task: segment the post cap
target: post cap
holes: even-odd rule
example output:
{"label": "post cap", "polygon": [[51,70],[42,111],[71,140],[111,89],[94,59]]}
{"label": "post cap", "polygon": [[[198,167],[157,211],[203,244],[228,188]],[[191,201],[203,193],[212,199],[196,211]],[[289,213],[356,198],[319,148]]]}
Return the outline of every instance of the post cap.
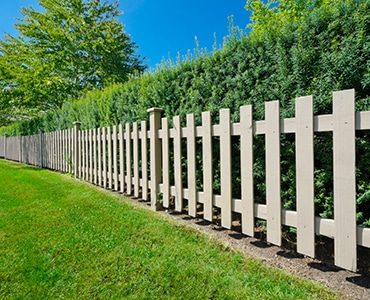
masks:
{"label": "post cap", "polygon": [[148,113],[163,112],[163,109],[155,107],[151,108],[147,110]]}
{"label": "post cap", "polygon": [[77,121],[73,122],[73,125],[81,125],[81,122],[80,121]]}

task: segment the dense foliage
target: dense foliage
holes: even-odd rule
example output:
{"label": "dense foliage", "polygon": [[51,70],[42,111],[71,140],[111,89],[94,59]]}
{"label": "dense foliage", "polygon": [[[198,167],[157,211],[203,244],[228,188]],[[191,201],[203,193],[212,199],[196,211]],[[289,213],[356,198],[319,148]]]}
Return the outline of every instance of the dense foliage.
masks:
{"label": "dense foliage", "polygon": [[[222,49],[210,55],[203,55],[194,60],[184,62],[175,67],[168,68],[164,67],[152,74],[146,74],[119,85],[114,85],[102,91],[91,92],[78,101],[65,104],[62,109],[26,122],[17,123],[1,131],[11,134],[27,134],[71,127],[74,120],[81,120],[83,128],[103,126],[147,118],[146,109],[153,106],[164,108],[167,117],[194,112],[199,117],[201,111],[210,110],[217,121],[217,112],[219,108],[230,107],[233,121],[238,121],[238,108],[244,104],[254,104],[254,119],[264,119],[264,101],[280,99],[282,117],[294,116],[294,97],[314,94],[315,114],[331,112],[331,91],[352,88],[356,88],[356,108],[362,110],[370,108],[370,2],[365,0],[353,1],[309,1],[289,0],[279,3],[272,1],[265,4],[261,1],[248,1],[247,5],[252,11],[252,33],[238,40],[231,38]],[[325,217],[333,217],[331,134],[316,135],[315,182],[315,192],[317,213]],[[370,151],[366,132],[358,135],[358,223],[370,225]],[[282,142],[282,194],[285,207],[295,208],[295,199],[294,136],[286,135]],[[264,137],[257,137],[255,141],[255,186],[256,200],[265,202],[264,187]],[[233,161],[234,183],[234,195],[238,197],[240,180],[237,150],[238,145],[234,145],[235,156]],[[216,188],[218,176],[215,172]]]}
{"label": "dense foliage", "polygon": [[135,45],[124,31],[123,26],[118,19],[119,13],[118,4],[97,0],[39,0],[42,10],[38,11],[32,8],[24,8],[22,20],[16,26],[20,35],[15,36],[7,35],[4,40],[0,41],[0,125],[5,124],[11,120],[28,117],[52,109],[59,108],[66,100],[77,98],[87,91],[96,88],[102,88],[111,84],[126,81],[130,75],[143,70],[142,62],[135,54]]}

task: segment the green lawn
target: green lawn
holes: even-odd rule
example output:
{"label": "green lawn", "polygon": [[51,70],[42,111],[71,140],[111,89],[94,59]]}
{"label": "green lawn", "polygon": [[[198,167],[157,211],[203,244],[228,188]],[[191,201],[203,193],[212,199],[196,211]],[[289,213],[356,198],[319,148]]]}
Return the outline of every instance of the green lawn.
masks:
{"label": "green lawn", "polygon": [[244,258],[240,253],[225,249],[205,236],[167,220],[153,212],[138,208],[124,202],[120,197],[79,182],[68,176],[0,160],[0,299],[45,299],[66,298],[79,299],[104,298],[159,299],[163,298],[184,299],[298,299],[311,298],[330,299],[335,298],[335,294],[318,285],[292,276],[254,260]]}

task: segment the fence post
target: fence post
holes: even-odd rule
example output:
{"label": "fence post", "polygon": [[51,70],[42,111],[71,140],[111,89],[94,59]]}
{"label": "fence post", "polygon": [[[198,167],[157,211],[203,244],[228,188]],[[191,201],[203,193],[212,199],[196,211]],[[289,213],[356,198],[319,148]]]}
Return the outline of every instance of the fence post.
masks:
{"label": "fence post", "polygon": [[73,123],[74,127],[73,138],[73,153],[74,157],[73,161],[74,169],[74,175],[76,178],[78,173],[79,157],[79,150],[78,136],[80,129],[81,123],[78,121],[77,121]]}
{"label": "fence post", "polygon": [[159,207],[158,197],[160,177],[161,177],[161,148],[160,141],[158,135],[158,131],[160,127],[162,109],[158,108],[152,108],[147,111],[149,113],[150,123],[150,136],[149,134],[150,140],[150,185],[151,205],[152,209],[157,210]]}

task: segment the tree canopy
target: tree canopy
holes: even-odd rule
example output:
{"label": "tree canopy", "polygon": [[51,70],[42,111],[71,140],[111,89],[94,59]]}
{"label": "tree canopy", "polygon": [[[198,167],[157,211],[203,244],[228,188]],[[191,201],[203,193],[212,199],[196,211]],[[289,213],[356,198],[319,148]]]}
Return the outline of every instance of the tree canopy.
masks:
{"label": "tree canopy", "polygon": [[87,91],[97,88],[103,88],[113,83],[125,82],[131,75],[142,72],[144,68],[142,60],[135,52],[135,44],[124,30],[123,24],[117,19],[120,14],[117,2],[113,2],[97,0],[39,0],[42,10],[38,11],[33,8],[22,8],[22,20],[15,26],[20,34],[13,36],[8,34],[0,43],[0,125],[8,121],[38,114],[42,111],[58,108],[67,100],[77,98]]}
{"label": "tree canopy", "polygon": [[276,38],[285,32],[285,34],[296,31],[302,31],[310,16],[316,15],[317,18],[325,19],[325,15],[338,15],[340,11],[351,13],[351,9],[355,6],[360,10],[365,11],[368,9],[368,5],[367,1],[359,0],[356,1],[352,0],[267,0],[246,0],[246,9],[251,12],[251,22],[248,26],[252,29],[251,34],[254,39],[261,40],[267,36],[271,38]]}

